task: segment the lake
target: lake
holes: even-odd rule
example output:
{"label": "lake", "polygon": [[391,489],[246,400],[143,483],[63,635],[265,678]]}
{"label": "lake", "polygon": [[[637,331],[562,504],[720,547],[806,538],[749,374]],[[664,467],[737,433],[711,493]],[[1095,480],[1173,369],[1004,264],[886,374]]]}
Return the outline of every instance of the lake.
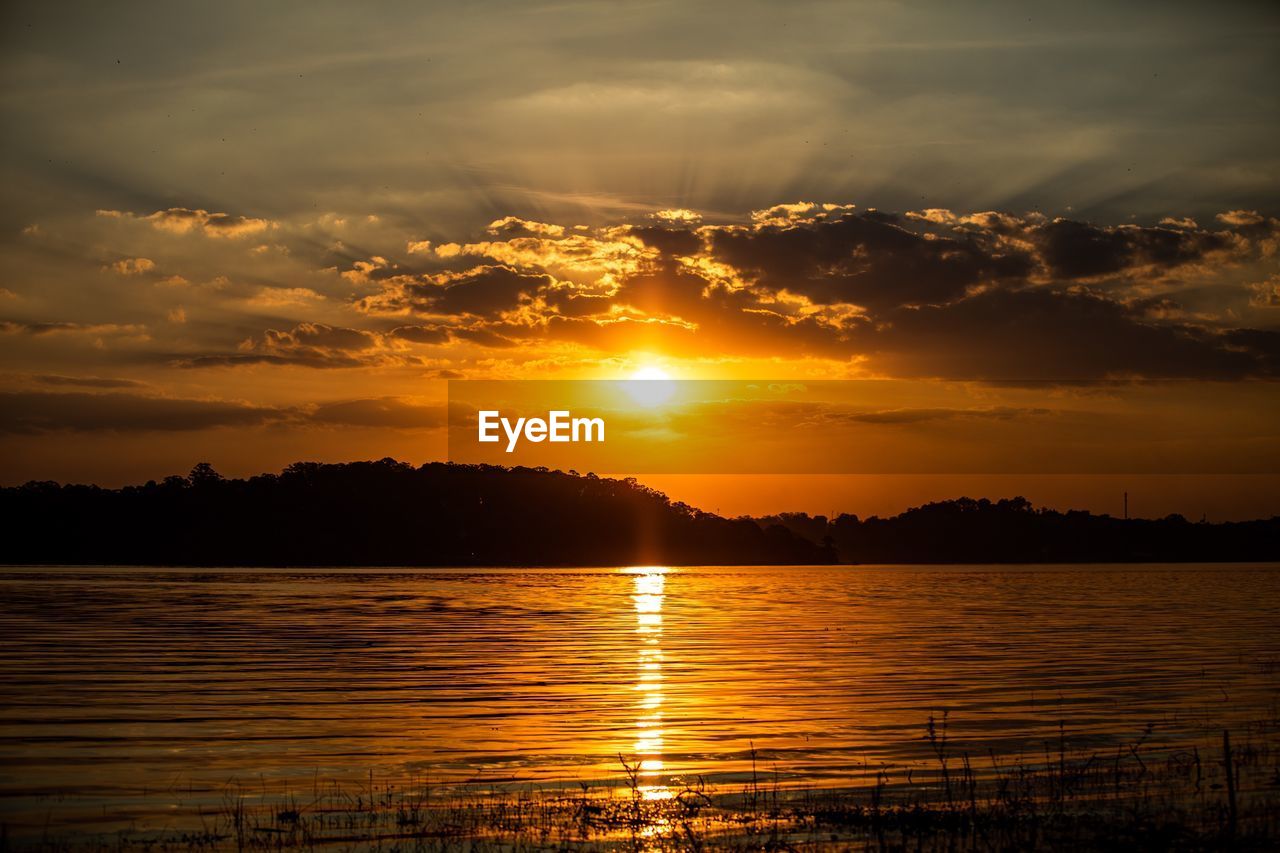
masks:
{"label": "lake", "polygon": [[394,570],[0,569],[0,689],[3,693],[0,798],[11,838],[58,831],[187,825],[232,783],[309,789],[316,779],[409,778],[503,786],[605,784],[622,776],[621,760],[636,765],[647,796],[699,777],[712,785],[739,785],[757,773],[782,786],[825,788],[858,784],[871,766],[908,766],[928,759],[927,720],[944,712],[953,747],[976,756],[1042,754],[1048,742],[1108,754],[1150,732],[1152,743],[1198,742],[1275,713],[1280,677],[1280,565],[1125,565],[1121,566],[820,567]]}

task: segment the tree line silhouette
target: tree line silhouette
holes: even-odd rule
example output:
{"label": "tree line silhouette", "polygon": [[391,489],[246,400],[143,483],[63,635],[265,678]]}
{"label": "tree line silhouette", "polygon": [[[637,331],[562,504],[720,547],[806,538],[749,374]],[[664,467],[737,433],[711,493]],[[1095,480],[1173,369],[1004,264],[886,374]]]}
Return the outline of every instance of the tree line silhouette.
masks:
{"label": "tree line silhouette", "polygon": [[923,505],[886,519],[843,514],[832,519],[800,513],[731,519],[704,512],[634,481],[534,468],[429,463],[420,467],[387,459],[343,464],[295,463],[279,473],[227,480],[203,462],[187,475],[116,489],[38,481],[0,490],[0,510],[8,531],[0,542],[0,563],[210,566],[381,566],[733,564],[1099,562],[1280,560],[1280,518],[1236,523],[1191,523],[1178,514],[1151,521],[1036,508],[1022,497],[996,501],[966,498]]}
{"label": "tree line silhouette", "polygon": [[1193,523],[1177,514],[1158,519],[1124,519],[1075,510],[1064,512],[1035,507],[1023,497],[993,501],[968,497],[916,506],[894,517],[860,519],[855,515],[841,514],[832,519],[800,513],[785,513],[755,519],[762,526],[780,525],[811,541],[835,547],[842,561],[865,563],[956,563],[1280,561],[1280,517],[1245,522]]}
{"label": "tree line silhouette", "polygon": [[188,476],[117,489],[38,482],[0,490],[0,509],[9,531],[0,545],[0,562],[15,564],[106,564],[200,566],[354,566],[812,564],[835,562],[834,550],[775,525],[762,527],[750,519],[727,519],[675,501],[630,479],[613,479],[541,469],[431,463],[420,467],[387,459],[343,464],[295,463],[279,473],[227,480],[206,463],[197,464]]}

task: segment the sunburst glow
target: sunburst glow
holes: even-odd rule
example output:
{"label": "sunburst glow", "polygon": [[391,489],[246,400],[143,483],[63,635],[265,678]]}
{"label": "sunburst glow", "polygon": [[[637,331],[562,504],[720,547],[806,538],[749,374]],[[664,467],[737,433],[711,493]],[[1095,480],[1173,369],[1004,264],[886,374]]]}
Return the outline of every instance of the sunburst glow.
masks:
{"label": "sunburst glow", "polygon": [[624,387],[628,395],[639,405],[646,408],[652,408],[668,403],[676,391],[676,385],[670,374],[661,368],[654,366],[646,366],[637,370],[632,374]]}

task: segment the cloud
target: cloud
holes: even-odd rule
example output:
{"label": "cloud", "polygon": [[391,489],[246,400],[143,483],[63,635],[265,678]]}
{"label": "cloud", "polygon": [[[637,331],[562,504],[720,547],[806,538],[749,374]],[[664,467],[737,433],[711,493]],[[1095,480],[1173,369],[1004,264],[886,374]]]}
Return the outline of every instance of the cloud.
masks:
{"label": "cloud", "polygon": [[360,309],[373,313],[401,313],[423,315],[469,315],[492,318],[517,308],[524,302],[550,287],[555,280],[547,273],[524,273],[505,265],[476,267],[457,273],[446,273],[414,279],[399,277],[387,281],[381,294],[361,299],[357,304]]}
{"label": "cloud", "polygon": [[90,388],[129,388],[144,387],[146,383],[124,378],[81,376],[68,376],[52,374],[41,374],[33,377],[34,380],[42,384],[56,386],[74,386]]}
{"label": "cloud", "polygon": [[1212,253],[1228,251],[1235,245],[1230,233],[1210,232],[1182,226],[1146,228],[1134,225],[1100,227],[1088,223],[1057,219],[1050,223],[1029,229],[1028,236],[1038,244],[1039,256],[1048,276],[1055,279],[1072,279],[1119,274],[1149,266],[1169,268],[1201,261]]}
{"label": "cloud", "polygon": [[901,425],[959,419],[998,420],[1010,420],[1026,417],[1051,415],[1051,410],[1038,407],[1020,407],[1000,406],[980,409],[946,408],[906,408],[864,412],[855,412],[839,415],[840,419],[872,424]]}
{"label": "cloud", "polygon": [[1238,210],[1227,211],[1216,216],[1218,220],[1228,225],[1237,226],[1247,226],[1260,224],[1264,222],[1265,218],[1256,211]]}
{"label": "cloud", "polygon": [[135,276],[152,271],[156,268],[155,262],[145,257],[125,258],[108,265],[110,270],[120,275],[127,276]]}
{"label": "cloud", "polygon": [[911,309],[901,308],[887,314],[879,325],[861,330],[851,340],[893,376],[1006,379],[1077,379],[1136,376],[1170,378],[1232,378],[1269,374],[1275,369],[1264,352],[1226,332],[1190,325],[1149,320],[1141,309],[1094,293],[1032,289],[1024,290],[991,290],[949,304]]}
{"label": "cloud", "polygon": [[638,239],[648,247],[658,250],[668,256],[693,255],[702,249],[702,239],[697,233],[680,227],[631,226],[625,229],[625,233]]}
{"label": "cloud", "polygon": [[508,216],[490,223],[486,230],[492,234],[546,236],[553,237],[563,236],[566,230],[564,226],[522,219],[515,216]]}
{"label": "cloud", "polygon": [[269,220],[206,210],[174,207],[140,217],[130,212],[114,210],[97,210],[99,216],[121,219],[140,219],[149,223],[156,229],[176,234],[199,233],[207,237],[235,239],[256,234],[278,226]]}
{"label": "cloud", "polygon": [[787,227],[799,224],[812,223],[826,219],[832,212],[846,212],[854,210],[856,205],[819,204],[812,202],[779,203],[764,209],[752,211],[750,217],[756,227]]}
{"label": "cloud", "polygon": [[267,329],[259,336],[247,338],[239,344],[237,352],[222,352],[172,358],[174,366],[190,369],[257,366],[297,366],[322,369],[401,366],[421,363],[416,357],[399,352],[396,338],[378,332],[319,323],[303,322],[287,330]]}
{"label": "cloud", "polygon": [[428,406],[413,404],[395,397],[373,398],[319,404],[310,409],[306,417],[310,423],[328,425],[375,427],[391,427],[405,429],[438,428],[445,423],[445,412],[443,406]]}
{"label": "cloud", "polygon": [[[548,364],[642,352],[689,358],[810,358],[832,362],[831,369],[882,376],[1080,380],[1133,376],[1223,378],[1275,375],[1270,338],[1251,326],[1279,300],[1268,278],[1280,247],[1280,220],[1255,211],[1227,211],[1206,226],[1175,212],[1155,218],[1158,224],[1110,223],[989,209],[968,212],[934,208],[896,213],[843,203],[795,201],[711,221],[686,209],[629,212],[593,227],[511,214],[489,220],[481,240],[434,243],[409,239],[408,230],[359,217],[358,249],[323,238],[294,241],[279,263],[313,262],[306,283],[255,282],[240,272],[240,306],[296,310],[304,321],[270,328],[239,343],[170,357],[179,367],[292,366],[343,368],[426,366],[414,349],[481,347]],[[215,218],[184,208],[171,208],[155,220],[175,229],[206,228]],[[76,326],[9,324],[3,330],[41,334]],[[338,278],[352,287],[339,294],[324,289]],[[323,307],[326,322],[304,322]]]}
{"label": "cloud", "polygon": [[474,328],[461,327],[450,330],[453,337],[489,348],[511,348],[519,345],[519,341],[502,335],[496,332],[479,327]]}
{"label": "cloud", "polygon": [[1227,343],[1252,357],[1258,362],[1259,369],[1250,372],[1274,377],[1280,375],[1280,331],[1273,329],[1233,329],[1224,334]]}
{"label": "cloud", "polygon": [[78,335],[146,336],[147,326],[139,324],[98,323],[82,323],[59,321],[36,322],[0,321],[0,332],[11,334],[26,334],[36,336],[61,334]]}
{"label": "cloud", "polygon": [[702,221],[702,215],[688,209],[678,208],[673,209],[665,209],[657,211],[650,217],[664,223],[687,225],[696,225]]}
{"label": "cloud", "polygon": [[441,326],[411,325],[395,327],[389,334],[391,337],[413,343],[438,345],[448,343],[450,339],[449,330]]}
{"label": "cloud", "polygon": [[[477,312],[435,297],[412,304],[400,287],[365,302],[433,313],[445,325],[451,308],[471,317],[465,339],[479,340],[484,330],[521,344],[558,339],[608,352],[642,350],[680,356],[806,356],[857,362],[883,375],[1078,379],[1126,376],[1229,378],[1273,373],[1268,338],[1240,328],[1227,310],[1232,292],[1211,278],[1235,267],[1265,261],[1280,224],[1263,216],[1228,215],[1233,226],[1215,232],[1184,218],[1160,226],[1110,225],[993,211],[958,213],[938,208],[899,215],[845,205],[802,202],[755,211],[750,224],[622,225],[569,233],[564,238],[461,244],[453,257],[476,252],[507,259],[506,275],[556,274],[554,283],[512,288]],[[1177,292],[1152,291],[1176,273],[1182,281],[1203,279],[1194,311],[1179,304]],[[1255,287],[1255,306],[1268,299],[1269,290]],[[1220,293],[1222,312],[1211,314],[1213,294]]]}
{"label": "cloud", "polygon": [[147,217],[154,227],[176,233],[185,233],[195,230],[201,232],[206,236],[217,238],[238,238],[261,232],[273,226],[268,220],[252,218],[224,213],[211,213],[202,209],[172,208],[156,212]]}
{"label": "cloud", "polygon": [[335,351],[362,351],[376,348],[380,345],[379,337],[374,333],[350,328],[336,327],[321,323],[302,323],[287,331],[268,329],[260,341],[251,345],[273,352],[292,352],[300,350],[319,349]]}
{"label": "cloud", "polygon": [[659,254],[631,234],[629,226],[610,226],[585,232],[577,229],[560,237],[513,236],[508,239],[463,243],[448,243],[437,246],[434,252],[438,258],[451,261],[473,257],[483,257],[515,269],[539,268],[544,271],[581,281],[636,272],[646,264],[659,261]]}
{"label": "cloud", "polygon": [[1250,287],[1252,294],[1250,301],[1255,307],[1268,308],[1280,308],[1280,274],[1270,276],[1266,281],[1254,283]]}
{"label": "cloud", "polygon": [[385,257],[374,255],[368,260],[355,260],[352,264],[352,268],[341,273],[342,278],[355,285],[368,285],[380,280],[388,279],[398,276],[397,267],[389,262]]}
{"label": "cloud", "polygon": [[176,357],[170,362],[176,367],[187,369],[247,367],[266,365],[271,366],[298,366],[321,369],[344,368],[354,368],[368,366],[363,360],[354,357],[325,355],[311,356],[301,355],[287,356],[246,353],[214,353],[210,354]]}
{"label": "cloud", "polygon": [[[898,217],[874,211],[857,213],[842,211],[839,216],[784,220],[775,215],[760,219],[753,228],[723,228],[704,231],[709,238],[712,257],[733,267],[754,283],[774,291],[785,290],[803,295],[817,304],[845,303],[880,308],[909,304],[939,303],[962,297],[970,288],[983,284],[1025,280],[1034,271],[1034,260],[1028,248],[1009,243],[988,232],[943,237],[914,228]],[[797,207],[809,211],[815,205],[781,205],[793,218]]]}
{"label": "cloud", "polygon": [[311,305],[325,300],[326,296],[312,289],[303,287],[264,287],[246,300],[250,304],[258,307],[273,308],[288,306]]}
{"label": "cloud", "polygon": [[0,392],[0,433],[33,434],[61,431],[79,432],[96,431],[185,431],[232,426],[238,427],[259,425],[280,417],[281,410],[230,402],[162,398],[123,393],[50,393]]}
{"label": "cloud", "polygon": [[[56,432],[184,432],[228,427],[235,428],[258,427],[276,424],[318,427],[361,427],[416,430],[440,427],[445,421],[443,407],[422,405],[394,397],[358,399],[316,403],[299,407],[258,406],[235,401],[168,398],[121,392],[99,393],[75,392],[0,392],[0,434],[42,434]],[[54,380],[51,384],[84,385],[94,387],[118,387],[110,380],[77,379],[69,377],[39,377]]]}

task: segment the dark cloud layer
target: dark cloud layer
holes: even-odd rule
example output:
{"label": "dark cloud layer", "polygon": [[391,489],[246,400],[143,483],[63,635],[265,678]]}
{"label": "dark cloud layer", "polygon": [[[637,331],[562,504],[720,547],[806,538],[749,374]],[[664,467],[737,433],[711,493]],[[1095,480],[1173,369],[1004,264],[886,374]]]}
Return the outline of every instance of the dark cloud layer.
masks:
{"label": "dark cloud layer", "polygon": [[1051,414],[1051,410],[1043,408],[1023,408],[1002,406],[985,409],[925,408],[907,408],[855,413],[845,416],[849,420],[863,423],[893,425],[904,425],[957,419],[1008,420],[1031,416],[1043,416]]}
{"label": "dark cloud layer", "polygon": [[[697,216],[674,210],[662,224],[579,229],[507,218],[489,230],[503,239],[451,246],[439,254],[441,264],[472,264],[477,256],[503,261],[449,272],[398,275],[374,283],[379,289],[353,304],[361,312],[428,319],[427,325],[401,325],[392,336],[410,342],[437,344],[450,340],[500,348],[562,341],[605,352],[647,350],[674,355],[809,356],[853,362],[882,375],[1065,380],[1122,376],[1230,378],[1276,374],[1274,332],[1242,325],[1231,305],[1246,293],[1259,306],[1257,294],[1229,281],[1234,270],[1276,266],[1280,220],[1253,211],[1230,211],[1206,228],[1185,217],[1168,217],[1158,225],[1109,224],[989,211],[966,214],[934,209],[897,214],[799,202],[752,213],[751,224],[703,225]],[[1180,288],[1195,300],[1194,308],[1179,301]]]}
{"label": "dark cloud layer", "polygon": [[1231,232],[1211,233],[1194,228],[1144,227],[1133,226],[1101,227],[1086,223],[1060,219],[1035,228],[1031,233],[1039,248],[1040,258],[1049,277],[1067,279],[1112,275],[1148,265],[1163,268],[1198,262],[1214,252],[1228,251],[1239,236]]}
{"label": "dark cloud layer", "polygon": [[144,387],[145,383],[135,380],[123,378],[83,376],[68,376],[52,374],[45,374],[32,377],[36,381],[44,385],[57,386],[69,386],[104,389],[117,388],[133,388]]}
{"label": "dark cloud layer", "polygon": [[13,393],[0,393],[0,433],[28,434],[61,431],[186,431],[228,426],[256,426],[281,417],[281,410],[268,407],[251,406],[232,402],[161,398],[122,393]]}
{"label": "dark cloud layer", "polygon": [[416,404],[396,397],[334,401],[299,407],[258,406],[234,401],[167,398],[127,393],[66,392],[62,393],[0,392],[0,434],[39,434],[59,432],[182,432],[212,429],[276,425],[330,427],[337,426],[406,429],[432,428],[444,423],[443,407]]}
{"label": "dark cloud layer", "polygon": [[[496,219],[470,243],[397,238],[400,254],[383,247],[363,255],[344,240],[318,240],[313,232],[329,220],[296,225],[176,206],[144,216],[114,213],[181,235],[192,229],[271,231],[287,251],[264,244],[251,252],[307,265],[305,274],[342,283],[343,294],[273,284],[269,298],[216,277],[198,292],[295,315],[235,341],[169,349],[165,360],[182,368],[301,367],[320,369],[424,368],[454,370],[486,358],[589,359],[646,351],[676,358],[816,358],[845,364],[857,372],[879,376],[1083,380],[1117,377],[1234,379],[1277,375],[1276,318],[1269,315],[1280,254],[1280,219],[1252,210],[1227,210],[1204,225],[1174,210],[1153,224],[1109,223],[1008,211],[957,212],[935,208],[896,213],[798,201],[711,222],[693,211],[675,210],[625,217],[593,227],[504,216]],[[65,322],[55,318],[6,320],[0,331],[24,338],[132,338],[141,349],[155,325]],[[358,236],[384,247],[378,217],[369,217]],[[186,280],[154,292],[195,294]]]}
{"label": "dark cloud layer", "polygon": [[439,406],[431,407],[411,404],[393,397],[386,398],[344,401],[319,404],[308,412],[307,421],[318,424],[352,426],[406,428],[430,428],[444,425],[444,408]]}
{"label": "dark cloud layer", "polygon": [[1143,313],[1123,303],[1093,293],[1034,289],[1006,291],[994,290],[951,303],[895,311],[885,317],[887,325],[879,330],[869,329],[855,338],[874,361],[877,356],[894,365],[897,375],[1016,379],[1078,379],[1132,376],[1167,378],[1235,378],[1275,374],[1276,361],[1257,345],[1243,345],[1240,330],[1218,330],[1193,325],[1150,321]]}
{"label": "dark cloud layer", "polygon": [[491,318],[518,307],[523,300],[547,288],[554,281],[549,275],[533,272],[521,272],[504,265],[476,267],[457,274],[408,281],[402,276],[388,280],[386,289],[376,297],[362,301],[366,307],[383,310],[406,310],[421,314],[452,315],[472,315]]}
{"label": "dark cloud layer", "polygon": [[983,283],[1024,279],[1034,270],[1034,259],[1028,251],[1004,247],[994,235],[981,231],[940,238],[930,232],[913,231],[896,217],[874,211],[781,226],[774,225],[753,229],[723,229],[712,231],[711,254],[740,270],[766,288],[799,292],[819,304],[846,303],[877,307],[946,301],[963,295],[967,288]]}
{"label": "dark cloud layer", "polygon": [[417,360],[412,355],[390,352],[386,336],[376,332],[305,321],[287,330],[266,329],[260,337],[243,340],[236,353],[216,353],[173,358],[174,365],[185,368],[231,367],[259,365],[296,366],[320,369],[371,367],[393,364],[413,363]]}

